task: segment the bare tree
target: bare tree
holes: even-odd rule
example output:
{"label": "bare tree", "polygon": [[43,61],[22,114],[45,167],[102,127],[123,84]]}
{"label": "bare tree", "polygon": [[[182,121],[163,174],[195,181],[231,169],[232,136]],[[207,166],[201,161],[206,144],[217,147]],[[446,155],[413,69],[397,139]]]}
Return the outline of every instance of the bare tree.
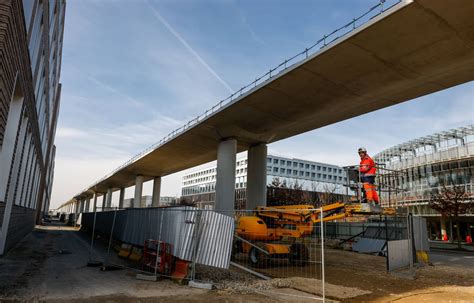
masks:
{"label": "bare tree", "polygon": [[313,181],[311,183],[311,189],[313,192],[317,192],[319,191],[320,183]]}
{"label": "bare tree", "polygon": [[273,181],[267,186],[267,201],[268,205],[283,205],[306,204],[312,204],[311,194],[303,189],[303,185],[297,180],[288,184],[285,180],[281,181],[277,176],[271,180]]}
{"label": "bare tree", "polygon": [[323,185],[322,202],[323,205],[330,204],[335,202],[339,199],[339,195],[336,193],[338,186],[335,184],[327,183]]}
{"label": "bare tree", "polygon": [[192,199],[187,199],[186,197],[182,197],[178,200],[180,201],[177,201],[176,205],[185,206],[193,206],[193,207],[197,206],[197,204],[196,202],[191,200]]}
{"label": "bare tree", "polygon": [[440,190],[431,194],[429,205],[431,208],[439,212],[443,217],[454,218],[456,225],[456,231],[458,248],[461,248],[461,240],[459,219],[459,215],[468,213],[474,210],[474,201],[471,193],[467,192],[464,185],[457,185],[453,184],[449,187],[444,184]]}
{"label": "bare tree", "polygon": [[281,205],[287,203],[288,197],[289,196],[287,187],[286,182],[282,182],[278,177],[274,177],[276,178],[273,178],[271,183],[267,186],[267,203],[270,205]]}

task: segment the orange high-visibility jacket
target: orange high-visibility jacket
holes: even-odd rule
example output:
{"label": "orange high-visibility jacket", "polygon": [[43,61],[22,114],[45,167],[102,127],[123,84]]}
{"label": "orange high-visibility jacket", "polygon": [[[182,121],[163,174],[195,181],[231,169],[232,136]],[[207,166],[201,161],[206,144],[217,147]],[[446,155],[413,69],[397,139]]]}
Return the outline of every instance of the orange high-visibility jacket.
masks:
{"label": "orange high-visibility jacket", "polygon": [[360,163],[360,167],[359,170],[362,175],[369,176],[374,176],[376,175],[376,171],[375,164],[372,158],[367,155],[365,157],[361,159]]}

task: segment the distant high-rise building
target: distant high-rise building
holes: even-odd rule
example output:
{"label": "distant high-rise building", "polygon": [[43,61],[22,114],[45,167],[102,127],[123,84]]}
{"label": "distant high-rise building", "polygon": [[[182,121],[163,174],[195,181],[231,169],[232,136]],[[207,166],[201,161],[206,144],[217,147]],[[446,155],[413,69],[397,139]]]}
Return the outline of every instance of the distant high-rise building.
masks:
{"label": "distant high-rise building", "polygon": [[65,10],[65,0],[13,0],[0,2],[0,54],[1,58],[0,71],[0,140],[0,256],[34,227],[35,221],[39,221],[43,213],[49,209],[50,198],[54,173],[55,150],[54,141],[60,101],[61,89],[60,78]]}

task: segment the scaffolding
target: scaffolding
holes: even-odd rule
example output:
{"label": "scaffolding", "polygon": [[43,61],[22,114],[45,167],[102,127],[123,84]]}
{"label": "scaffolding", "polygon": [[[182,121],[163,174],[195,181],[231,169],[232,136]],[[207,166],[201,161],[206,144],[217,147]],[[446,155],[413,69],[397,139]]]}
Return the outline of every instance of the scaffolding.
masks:
{"label": "scaffolding", "polygon": [[444,186],[463,185],[468,193],[474,194],[474,176],[472,172],[474,167],[474,124],[453,129],[414,139],[387,149],[375,155],[374,160],[381,169],[377,178],[379,183],[391,189],[395,188],[399,189],[382,193],[383,200],[388,202],[384,206],[401,207],[407,207],[421,215],[434,215],[427,205],[433,192],[439,191]]}

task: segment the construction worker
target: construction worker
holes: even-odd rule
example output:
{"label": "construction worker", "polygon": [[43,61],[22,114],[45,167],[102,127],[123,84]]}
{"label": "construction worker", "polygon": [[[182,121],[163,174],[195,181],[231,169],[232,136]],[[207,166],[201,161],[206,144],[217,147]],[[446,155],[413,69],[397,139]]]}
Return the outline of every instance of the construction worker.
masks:
{"label": "construction worker", "polygon": [[359,169],[360,179],[363,184],[363,192],[364,198],[369,205],[376,209],[380,209],[379,202],[379,198],[376,189],[375,183],[376,169],[375,164],[372,158],[367,154],[367,150],[363,147],[358,149],[358,153],[361,159]]}

